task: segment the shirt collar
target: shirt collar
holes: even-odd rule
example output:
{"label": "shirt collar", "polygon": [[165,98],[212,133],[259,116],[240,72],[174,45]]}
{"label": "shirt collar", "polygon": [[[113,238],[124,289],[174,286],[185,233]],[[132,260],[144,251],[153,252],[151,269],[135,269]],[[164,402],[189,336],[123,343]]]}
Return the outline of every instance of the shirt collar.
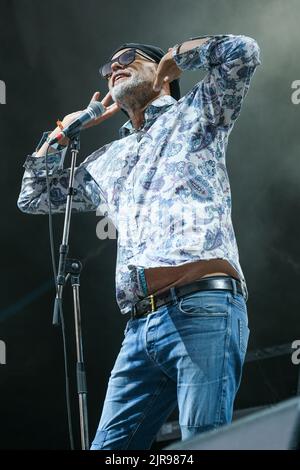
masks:
{"label": "shirt collar", "polygon": [[[176,99],[169,95],[164,95],[159,97],[149,104],[149,105],[145,110],[144,114],[145,120],[143,126],[144,129],[149,128],[152,124],[154,120],[156,120],[159,115],[166,111],[166,109],[176,103]],[[120,138],[125,137],[130,134],[136,132],[130,120],[129,120],[120,128],[119,132]]]}

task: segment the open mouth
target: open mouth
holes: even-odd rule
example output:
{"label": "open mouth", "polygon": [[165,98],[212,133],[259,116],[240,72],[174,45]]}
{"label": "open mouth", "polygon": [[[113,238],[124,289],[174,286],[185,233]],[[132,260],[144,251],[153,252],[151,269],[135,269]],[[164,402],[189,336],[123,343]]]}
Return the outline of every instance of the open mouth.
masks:
{"label": "open mouth", "polygon": [[123,74],[119,74],[121,75],[117,75],[114,79],[113,84],[114,85],[119,81],[125,78],[128,78],[128,75]]}

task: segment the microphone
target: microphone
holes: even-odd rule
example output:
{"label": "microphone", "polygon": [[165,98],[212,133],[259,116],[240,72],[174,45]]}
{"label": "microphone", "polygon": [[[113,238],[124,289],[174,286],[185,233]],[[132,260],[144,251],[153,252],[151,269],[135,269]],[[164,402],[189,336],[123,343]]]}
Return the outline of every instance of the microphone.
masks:
{"label": "microphone", "polygon": [[65,137],[71,138],[79,132],[82,128],[86,124],[102,115],[105,111],[105,107],[99,102],[93,100],[77,119],[70,124],[60,132],[57,136],[53,138],[48,142],[50,146],[60,141]]}

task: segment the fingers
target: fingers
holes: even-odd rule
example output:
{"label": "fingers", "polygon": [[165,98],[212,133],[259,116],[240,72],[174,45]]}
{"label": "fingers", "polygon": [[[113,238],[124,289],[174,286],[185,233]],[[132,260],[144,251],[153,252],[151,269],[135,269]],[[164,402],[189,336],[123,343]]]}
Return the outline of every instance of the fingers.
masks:
{"label": "fingers", "polygon": [[[112,97],[110,92],[108,92],[104,97],[101,102],[105,108],[105,112],[100,116],[98,118],[91,121],[83,127],[88,128],[94,126],[109,118],[119,111],[120,109],[119,105],[118,104],[114,102],[110,105],[108,104],[112,101]],[[97,101],[98,101],[100,96],[100,92],[98,91],[93,94],[93,95],[90,102]]]}
{"label": "fingers", "polygon": [[154,91],[159,92],[162,88],[162,87],[165,83],[169,83],[178,78],[179,78],[182,72],[181,71],[177,66],[177,65],[172,64],[172,66],[164,67],[164,69],[160,70],[158,69],[155,81],[154,80],[153,89]]}
{"label": "fingers", "polygon": [[160,73],[160,74],[157,75],[153,85],[153,90],[157,92],[160,91],[164,83],[169,82],[170,79],[168,75],[164,75]]}
{"label": "fingers", "polygon": [[118,104],[117,103],[113,103],[110,107],[109,105],[108,111],[113,114],[118,111],[120,110],[120,108]]}
{"label": "fingers", "polygon": [[105,119],[112,116],[117,112],[121,109],[120,108],[117,103],[113,103],[113,104],[108,107],[107,107],[105,112],[101,117]]}
{"label": "fingers", "polygon": [[164,84],[164,83],[171,82],[175,79],[180,77],[181,71],[178,67],[174,59],[172,54],[173,48],[169,48],[168,51],[161,60],[158,66],[156,73],[156,77],[154,81],[153,88],[154,91],[159,92]]}
{"label": "fingers", "polygon": [[[102,100],[101,103],[106,107],[107,107],[112,99],[110,92],[108,92]],[[100,92],[98,91],[96,91],[92,96],[90,102],[97,101],[98,101],[100,96]]]}
{"label": "fingers", "polygon": [[157,92],[161,90],[164,80],[164,75],[163,77],[162,71],[160,67],[158,67],[156,77],[153,86],[153,90]]}
{"label": "fingers", "polygon": [[110,91],[109,91],[102,100],[101,103],[106,107],[108,106],[112,99]]}
{"label": "fingers", "polygon": [[114,114],[120,110],[119,105],[118,107],[117,103],[113,103],[112,105],[108,106],[103,114],[96,119],[92,121],[85,126],[87,128],[100,124],[103,121],[109,118],[114,115]]}
{"label": "fingers", "polygon": [[172,74],[172,70],[173,60],[170,61],[170,52],[168,52],[162,59],[158,66],[156,73],[156,77],[153,86],[153,90],[157,92],[159,92],[161,89],[164,83],[170,81],[170,71]]}
{"label": "fingers", "polygon": [[90,101],[90,102],[97,101],[98,101],[98,99],[100,96],[100,92],[98,91],[96,91],[93,95]]}

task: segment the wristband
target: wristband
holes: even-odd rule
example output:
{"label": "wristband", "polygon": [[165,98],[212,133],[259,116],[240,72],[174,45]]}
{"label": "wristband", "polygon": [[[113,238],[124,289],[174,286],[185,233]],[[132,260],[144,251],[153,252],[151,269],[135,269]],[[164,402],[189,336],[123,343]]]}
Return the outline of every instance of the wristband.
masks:
{"label": "wristband", "polygon": [[[66,148],[67,146],[68,145],[63,145],[58,142],[51,144],[51,148],[55,149],[56,150],[60,151]],[[49,137],[46,139],[47,143],[49,143],[51,139]]]}

